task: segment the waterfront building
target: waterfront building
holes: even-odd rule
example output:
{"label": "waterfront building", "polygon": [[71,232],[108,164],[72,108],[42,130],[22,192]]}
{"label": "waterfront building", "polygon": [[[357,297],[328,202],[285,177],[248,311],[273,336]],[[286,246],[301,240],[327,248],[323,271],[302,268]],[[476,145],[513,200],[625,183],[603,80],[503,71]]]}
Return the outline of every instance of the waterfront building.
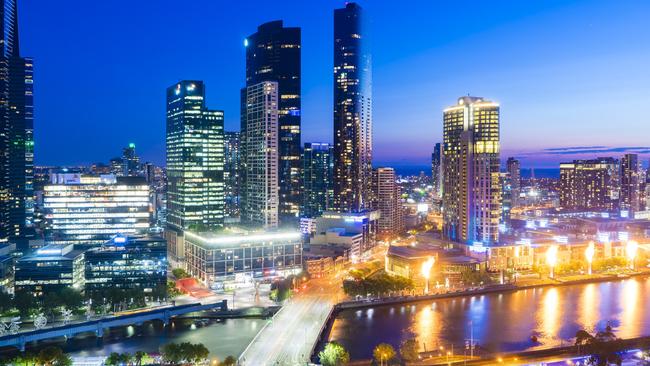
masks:
{"label": "waterfront building", "polygon": [[458,103],[444,110],[443,183],[443,236],[449,240],[469,244],[480,243],[488,245],[498,242],[499,236],[498,227],[501,215],[500,201],[499,118],[500,109],[498,104],[479,97],[464,96],[458,99]]}
{"label": "waterfront building", "polygon": [[354,261],[358,260],[365,251],[371,248],[376,244],[378,221],[380,214],[378,211],[365,211],[357,213],[343,213],[332,211],[326,211],[321,216],[316,218],[314,224],[315,228],[310,238],[309,242],[311,250],[319,247],[333,249],[332,252],[344,252],[348,258]]}
{"label": "waterfront building", "polygon": [[511,192],[511,207],[517,207],[519,203],[519,198],[521,191],[521,166],[519,160],[512,157],[507,158],[506,166],[507,172],[509,176],[509,180]]}
{"label": "waterfront building", "polygon": [[512,178],[510,174],[506,172],[503,172],[499,174],[501,189],[501,205],[502,215],[501,220],[504,224],[510,220],[510,214],[512,207],[513,209],[514,194],[512,186]]}
{"label": "waterfront building", "polygon": [[354,2],[348,2],[345,7],[334,11],[334,184],[334,207],[341,212],[358,212],[371,207],[372,149],[372,107],[371,84],[371,59],[362,8]]}
{"label": "waterfront building", "polygon": [[438,199],[442,197],[442,147],[441,143],[436,143],[432,154],[432,158],[431,162],[432,166],[432,185],[433,189],[434,197]]}
{"label": "waterfront building", "polygon": [[167,88],[166,152],[167,184],[167,204],[165,237],[168,243],[168,253],[170,261],[174,264],[183,264],[183,230],[213,230],[223,228],[224,221],[224,112],[217,110],[209,110],[205,103],[205,87],[202,81],[192,80],[183,80]]}
{"label": "waterfront building", "polygon": [[278,150],[278,82],[263,82],[246,88],[246,105],[245,116],[242,120],[242,143],[243,183],[241,195],[241,221],[246,225],[268,229],[277,227],[279,223]]}
{"label": "waterfront building", "polygon": [[626,154],[621,158],[620,171],[620,208],[622,213],[625,212],[630,217],[634,217],[634,213],[640,211],[641,207],[641,178],[639,161],[637,154]]}
{"label": "waterfront building", "polygon": [[333,208],[333,187],[332,183],[333,175],[333,146],[326,143],[305,143],[302,156],[303,166],[302,170],[303,174],[302,181],[303,183],[302,194],[301,217],[317,217],[325,211]]}
{"label": "waterfront building", "polygon": [[228,220],[236,222],[239,221],[240,213],[240,198],[241,176],[240,172],[241,162],[241,157],[240,140],[241,136],[239,132],[225,132],[224,147],[225,163],[224,168],[225,190],[225,215]]}
{"label": "waterfront building", "polygon": [[51,184],[44,186],[43,204],[45,219],[45,241],[50,244],[73,244],[79,248],[91,247],[100,245],[118,234],[131,235],[146,233],[150,227],[150,218],[149,187],[143,177],[116,177],[112,175],[92,176],[72,173],[51,174]]}
{"label": "waterfront building", "polygon": [[28,240],[34,236],[33,225],[34,204],[33,199],[33,149],[34,145],[33,134],[33,59],[20,56],[19,45],[17,0],[1,0],[0,5],[0,16],[2,20],[0,47],[0,93],[1,97],[0,108],[0,242],[12,241],[18,244],[18,251],[26,251]]}
{"label": "waterfront building", "polygon": [[[245,41],[246,49],[246,87],[250,87],[263,82],[277,82],[278,135],[277,152],[277,170],[279,194],[279,203],[278,207],[280,222],[296,225],[301,201],[300,187],[301,169],[300,157],[301,151],[301,29],[297,27],[284,27],[282,20],[264,23],[258,27],[257,32],[247,37]],[[242,104],[247,101],[242,98]]]}
{"label": "waterfront building", "polygon": [[385,239],[392,238],[400,234],[403,230],[403,211],[400,196],[400,189],[396,182],[396,175],[393,168],[385,167],[373,170],[373,195],[375,199],[375,208],[380,214],[377,223],[377,231],[379,236]]}
{"label": "waterfront building", "polygon": [[133,237],[132,236],[116,236],[99,247],[89,249],[84,253],[85,259],[85,291],[92,294],[94,292],[100,293],[111,289],[126,290],[138,290],[143,292],[145,296],[154,298],[163,297],[166,292],[167,274],[167,245],[164,239],[153,237]]}
{"label": "waterfront building", "polygon": [[186,232],[186,238],[185,255],[188,273],[205,285],[213,289],[221,289],[243,283],[249,283],[253,280],[274,277],[281,277],[299,273],[302,269],[302,247],[301,234],[297,231],[244,231],[231,229],[220,232]]}
{"label": "waterfront building", "polygon": [[617,209],[619,192],[619,163],[616,159],[609,157],[587,160],[575,160],[570,163],[564,163],[560,164],[560,206],[562,210],[579,211],[583,210],[602,211],[613,211]]}
{"label": "waterfront building", "polygon": [[56,244],[46,246],[37,250],[32,254],[22,257],[16,261],[15,270],[15,294],[23,292],[35,296],[41,296],[49,292],[56,291],[66,288],[72,288],[79,291],[84,290],[84,253],[80,250],[75,250],[73,245],[65,245]]}

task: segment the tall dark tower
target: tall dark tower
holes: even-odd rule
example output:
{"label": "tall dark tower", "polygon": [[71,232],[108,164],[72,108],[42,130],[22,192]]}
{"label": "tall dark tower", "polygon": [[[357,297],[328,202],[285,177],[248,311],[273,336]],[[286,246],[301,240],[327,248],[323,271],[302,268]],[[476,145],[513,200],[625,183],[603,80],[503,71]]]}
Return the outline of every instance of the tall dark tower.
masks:
{"label": "tall dark tower", "polygon": [[279,217],[282,224],[297,223],[301,200],[300,188],[301,166],[300,159],[301,151],[301,30],[297,27],[284,27],[282,20],[265,23],[259,26],[257,32],[246,38],[246,87],[269,81],[278,83],[278,174],[279,196]]}
{"label": "tall dark tower", "polygon": [[13,240],[18,246],[19,250],[26,251],[29,238],[33,235],[33,69],[33,59],[20,57],[19,50],[17,0],[1,0],[0,15],[2,34],[0,41],[0,171],[0,241]]}
{"label": "tall dark tower", "polygon": [[334,207],[341,212],[354,212],[366,209],[371,206],[372,157],[372,110],[371,87],[371,56],[367,49],[368,41],[362,19],[362,8],[355,3],[347,3],[345,8],[334,10],[334,178]]}

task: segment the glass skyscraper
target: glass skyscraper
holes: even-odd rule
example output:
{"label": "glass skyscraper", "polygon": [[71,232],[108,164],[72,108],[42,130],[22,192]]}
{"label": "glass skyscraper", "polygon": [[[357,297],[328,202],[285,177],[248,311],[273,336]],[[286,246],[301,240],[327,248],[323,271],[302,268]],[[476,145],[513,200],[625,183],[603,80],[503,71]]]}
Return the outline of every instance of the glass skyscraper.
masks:
{"label": "glass skyscraper", "polygon": [[442,154],[441,143],[436,143],[432,155],[432,185],[435,198],[441,198],[442,194]]}
{"label": "glass skyscraper", "polygon": [[[300,186],[301,122],[301,30],[297,27],[284,27],[281,20],[266,23],[259,26],[257,32],[246,38],[246,87],[268,81],[278,82],[278,169],[279,201],[279,212],[280,220],[284,223],[297,222],[300,204]],[[246,102],[242,97],[242,103]]]}
{"label": "glass skyscraper", "polygon": [[169,245],[168,249],[170,260],[182,262],[184,252],[183,231],[188,229],[195,230],[210,230],[222,228],[224,223],[224,116],[223,111],[207,109],[205,105],[205,88],[202,81],[183,80],[167,88],[166,161],[168,185],[167,196],[167,228],[165,235]]}
{"label": "glass skyscraper", "polygon": [[333,174],[333,146],[326,143],[304,143],[302,162],[303,160],[303,201],[301,209],[301,216],[306,217],[313,217],[320,216],[324,211],[332,209],[333,201],[333,186],[332,182]]}
{"label": "glass skyscraper", "polygon": [[372,110],[371,87],[371,58],[368,49],[368,38],[363,25],[361,7],[355,3],[347,3],[345,8],[334,10],[334,183],[334,205],[337,210],[344,212],[358,212],[371,207],[372,151]]}
{"label": "glass skyscraper", "polygon": [[225,166],[224,170],[225,186],[225,213],[226,217],[234,220],[238,220],[240,216],[240,198],[241,176],[240,169],[241,165],[240,132],[225,132],[225,139],[224,143],[225,155]]}
{"label": "glass skyscraper", "polygon": [[498,227],[501,215],[500,200],[500,175],[499,104],[481,98],[468,96],[459,98],[457,104],[444,110],[443,133],[443,235],[448,239],[459,242],[471,244],[478,242],[485,244],[497,243],[499,238]]}
{"label": "glass skyscraper", "polygon": [[19,52],[18,18],[16,0],[1,0],[0,5],[0,17],[2,36],[0,47],[0,241],[12,240],[16,242],[20,251],[26,249],[28,238],[32,236],[33,224],[33,62],[31,58],[22,58]]}

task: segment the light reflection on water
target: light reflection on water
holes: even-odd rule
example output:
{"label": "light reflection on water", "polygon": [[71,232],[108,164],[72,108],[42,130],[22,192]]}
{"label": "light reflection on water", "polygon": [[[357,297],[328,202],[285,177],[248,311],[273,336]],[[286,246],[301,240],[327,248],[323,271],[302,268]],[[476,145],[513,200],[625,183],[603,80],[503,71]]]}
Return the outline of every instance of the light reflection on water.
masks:
{"label": "light reflection on water", "polygon": [[584,329],[591,330],[602,329],[609,323],[618,336],[626,338],[650,334],[650,302],[643,299],[650,298],[650,278],[640,278],[621,281],[549,288],[528,289],[510,293],[494,294],[390,306],[381,306],[368,309],[343,311],[339,314],[332,327],[329,338],[343,343],[350,352],[353,359],[369,358],[375,345],[382,342],[390,343],[397,348],[404,339],[416,337],[421,350],[454,345],[455,349],[462,350],[466,339],[470,339],[470,328],[480,346],[492,352],[513,351],[550,347],[571,342],[577,330]]}

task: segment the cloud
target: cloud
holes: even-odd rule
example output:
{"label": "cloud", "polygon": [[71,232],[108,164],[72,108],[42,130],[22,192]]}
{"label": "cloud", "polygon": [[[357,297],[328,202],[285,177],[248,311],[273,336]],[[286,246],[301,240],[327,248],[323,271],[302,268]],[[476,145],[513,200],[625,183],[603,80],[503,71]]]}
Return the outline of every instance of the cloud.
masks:
{"label": "cloud", "polygon": [[590,154],[623,153],[629,153],[646,154],[650,153],[650,147],[617,147],[595,146],[589,146],[587,147],[576,147],[554,148],[549,148],[545,149],[541,152],[542,154],[559,155],[567,155]]}

